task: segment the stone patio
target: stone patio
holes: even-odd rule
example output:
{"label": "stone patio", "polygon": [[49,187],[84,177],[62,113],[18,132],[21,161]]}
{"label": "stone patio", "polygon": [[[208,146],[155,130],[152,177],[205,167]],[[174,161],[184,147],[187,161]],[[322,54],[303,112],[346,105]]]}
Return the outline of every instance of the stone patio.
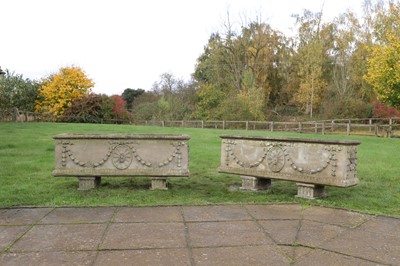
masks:
{"label": "stone patio", "polygon": [[314,206],[305,208],[298,204],[254,204],[239,205],[185,206],[151,207],[44,208],[22,208],[0,209],[0,265],[230,265],[400,265],[400,219],[362,214],[339,209]]}

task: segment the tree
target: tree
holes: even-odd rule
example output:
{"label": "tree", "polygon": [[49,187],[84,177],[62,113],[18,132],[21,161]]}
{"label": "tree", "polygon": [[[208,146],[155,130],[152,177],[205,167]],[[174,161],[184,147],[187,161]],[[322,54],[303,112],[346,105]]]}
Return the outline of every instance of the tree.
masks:
{"label": "tree", "polygon": [[65,122],[88,123],[99,123],[105,120],[115,119],[115,113],[113,110],[114,104],[114,99],[105,95],[99,95],[92,93],[90,93],[85,95],[80,98],[73,101],[71,105],[65,110],[61,120]]}
{"label": "tree", "polygon": [[373,87],[378,96],[378,100],[398,109],[400,109],[400,37],[390,33],[389,32],[387,37],[388,43],[386,44],[379,44],[372,47],[372,51],[370,59],[368,60],[369,64],[368,72],[365,78]]}
{"label": "tree", "polygon": [[114,102],[112,110],[116,116],[122,116],[124,115],[126,102],[121,96],[117,95],[115,95],[111,96]]}
{"label": "tree", "polygon": [[145,92],[143,89],[134,89],[128,88],[126,89],[125,89],[121,96],[122,98],[122,99],[126,101],[126,107],[128,111],[132,111],[133,103],[134,99],[141,95]]}
{"label": "tree", "polygon": [[303,16],[297,16],[297,24],[299,24],[299,33],[298,37],[299,46],[298,50],[299,58],[299,66],[300,86],[298,91],[294,97],[295,101],[300,104],[307,114],[309,114],[312,119],[314,110],[320,103],[322,94],[327,85],[323,77],[324,71],[323,67],[325,62],[325,51],[324,43],[321,37],[322,27],[322,13],[313,13],[306,9]]}
{"label": "tree", "polygon": [[88,78],[83,70],[78,67],[73,66],[69,67],[60,68],[59,72],[51,75],[45,79],[44,78],[43,84],[39,90],[38,100],[36,102],[35,111],[52,115],[56,117],[62,116],[67,108],[72,106],[73,101],[81,98],[89,93],[94,84],[92,80]]}
{"label": "tree", "polygon": [[5,76],[0,78],[0,110],[4,110],[16,107],[20,110],[25,111],[34,111],[35,98],[37,97],[38,91],[38,83],[29,79],[24,79],[22,74],[17,74],[8,70],[5,71]]}

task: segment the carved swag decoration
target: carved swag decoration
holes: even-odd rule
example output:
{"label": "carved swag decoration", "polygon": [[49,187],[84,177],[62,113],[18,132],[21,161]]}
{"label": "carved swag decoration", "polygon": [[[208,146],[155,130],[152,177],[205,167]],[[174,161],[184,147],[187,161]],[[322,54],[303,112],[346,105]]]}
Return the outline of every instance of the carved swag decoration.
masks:
{"label": "carved swag decoration", "polygon": [[120,170],[125,170],[131,165],[134,160],[146,167],[161,168],[169,164],[175,160],[178,168],[181,168],[182,164],[182,155],[181,148],[186,144],[183,142],[172,142],[171,144],[174,148],[173,152],[158,164],[153,164],[153,163],[142,158],[135,147],[140,144],[136,142],[109,142],[110,145],[107,152],[101,160],[95,162],[89,161],[83,161],[82,159],[78,159],[73,153],[70,147],[75,143],[68,141],[61,141],[62,149],[62,166],[66,168],[68,158],[76,165],[81,167],[92,168],[96,168],[101,166],[110,159],[114,167]]}
{"label": "carved swag decoration", "polygon": [[[328,145],[323,148],[329,153],[326,159],[322,160],[319,166],[315,168],[309,169],[299,166],[296,162],[290,155],[290,150],[293,144],[287,143],[260,143],[260,145],[263,149],[258,158],[250,162],[240,158],[235,151],[236,142],[233,140],[224,140],[225,145],[226,143],[225,152],[226,166],[230,166],[231,161],[244,168],[253,168],[257,167],[265,161],[271,171],[277,173],[281,171],[284,168],[285,164],[289,164],[292,169],[300,173],[311,175],[322,172],[330,166],[330,172],[331,176],[336,176],[337,161],[336,154],[343,149],[334,145]],[[348,167],[352,170],[356,168],[356,153],[354,148],[348,155],[349,164]]]}

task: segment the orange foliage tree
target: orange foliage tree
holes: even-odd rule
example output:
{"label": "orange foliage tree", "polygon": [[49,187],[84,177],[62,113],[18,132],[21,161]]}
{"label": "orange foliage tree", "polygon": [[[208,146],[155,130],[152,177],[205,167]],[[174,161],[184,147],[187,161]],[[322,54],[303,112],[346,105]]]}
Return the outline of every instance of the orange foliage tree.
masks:
{"label": "orange foliage tree", "polygon": [[40,88],[38,97],[35,103],[35,111],[40,113],[52,115],[56,118],[60,118],[68,107],[71,107],[74,100],[79,99],[91,92],[90,89],[94,86],[94,82],[86,76],[85,72],[79,67],[72,66],[70,67],[66,67],[60,68],[59,72],[51,75],[43,80],[43,84]]}

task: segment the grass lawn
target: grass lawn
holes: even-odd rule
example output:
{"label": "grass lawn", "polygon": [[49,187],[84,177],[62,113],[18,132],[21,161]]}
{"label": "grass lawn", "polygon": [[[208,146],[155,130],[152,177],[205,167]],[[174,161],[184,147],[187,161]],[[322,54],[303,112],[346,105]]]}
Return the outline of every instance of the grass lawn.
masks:
{"label": "grass lawn", "polygon": [[[333,206],[375,214],[382,214],[400,217],[400,139],[388,139],[369,137],[327,135],[327,136],[277,132],[203,129],[149,127],[140,126],[46,123],[20,123],[2,122],[0,126],[0,207],[23,206],[98,206],[121,205],[139,206],[229,203],[251,203],[296,202],[304,204],[314,204]],[[295,198],[297,190],[295,182],[273,181],[273,190],[258,192],[248,192],[232,191],[230,187],[241,186],[240,176],[216,173],[220,160],[220,134],[234,134],[325,138],[334,139],[350,139],[362,141],[358,151],[358,173],[360,184],[350,188],[325,187],[328,197],[324,199],[310,200]],[[169,178],[170,186],[168,191],[149,191],[150,179],[143,177],[102,177],[102,184],[98,189],[87,191],[77,191],[78,179],[69,177],[53,177],[51,173],[54,167],[54,141],[51,137],[60,133],[160,133],[187,134],[191,135],[190,146],[190,178]]]}

